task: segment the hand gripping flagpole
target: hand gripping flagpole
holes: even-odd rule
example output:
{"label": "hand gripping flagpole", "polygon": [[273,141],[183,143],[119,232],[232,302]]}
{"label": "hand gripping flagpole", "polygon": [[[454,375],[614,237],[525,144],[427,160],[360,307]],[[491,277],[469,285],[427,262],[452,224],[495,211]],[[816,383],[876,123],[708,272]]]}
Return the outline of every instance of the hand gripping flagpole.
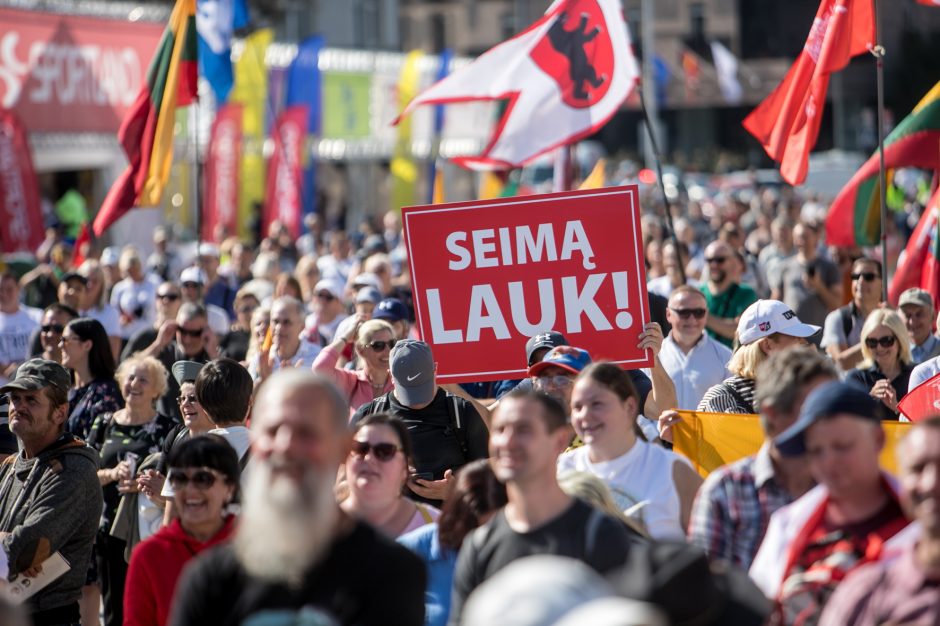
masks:
{"label": "hand gripping flagpole", "polygon": [[663,175],[660,152],[655,135],[655,131],[649,117],[645,102],[645,91],[642,84],[637,87],[643,115],[657,172],[657,178],[665,209],[665,221],[679,261],[678,266],[681,281],[682,285],[686,283],[686,278],[681,256],[679,242],[673,224],[669,201],[666,192],[663,179]]}
{"label": "hand gripping flagpole", "polygon": [[888,302],[888,278],[889,274],[887,250],[887,215],[886,192],[886,170],[884,156],[884,100],[883,77],[883,61],[885,53],[884,47],[879,43],[881,31],[878,0],[874,0],[873,5],[875,16],[875,41],[871,51],[876,60],[877,94],[877,121],[879,165],[880,216],[881,238],[881,250],[884,278],[882,288],[882,302]]}

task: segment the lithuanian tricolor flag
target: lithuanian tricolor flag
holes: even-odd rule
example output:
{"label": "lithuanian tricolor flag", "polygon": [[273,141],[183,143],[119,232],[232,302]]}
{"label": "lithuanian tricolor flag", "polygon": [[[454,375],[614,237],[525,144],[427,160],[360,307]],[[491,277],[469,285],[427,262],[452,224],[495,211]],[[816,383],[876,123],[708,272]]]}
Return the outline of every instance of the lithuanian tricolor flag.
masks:
{"label": "lithuanian tricolor flag", "polygon": [[93,226],[94,234],[99,237],[134,205],[153,206],[159,203],[170,173],[173,157],[173,134],[177,107],[188,105],[197,98],[197,39],[195,18],[196,0],[177,0],[147,73],[147,80],[127,114],[118,132],[118,138],[129,160],[129,166],[113,184],[98,213]]}
{"label": "lithuanian tricolor flag", "polygon": [[[877,151],[857,172],[832,203],[826,221],[826,239],[829,246],[875,246],[880,240],[880,208],[879,157]],[[931,170],[940,170],[940,81],[924,97],[914,109],[884,140],[884,153],[887,181],[890,185],[893,168],[914,167]]]}

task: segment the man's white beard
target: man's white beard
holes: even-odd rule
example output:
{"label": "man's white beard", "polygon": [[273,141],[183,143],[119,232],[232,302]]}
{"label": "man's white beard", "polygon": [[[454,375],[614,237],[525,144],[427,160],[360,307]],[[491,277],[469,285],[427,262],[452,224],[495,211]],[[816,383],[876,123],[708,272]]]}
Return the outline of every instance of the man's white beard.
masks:
{"label": "man's white beard", "polygon": [[335,476],[307,467],[300,485],[287,475],[276,475],[273,470],[279,462],[272,460],[252,464],[244,492],[244,500],[234,542],[236,556],[249,575],[271,582],[296,586],[301,585],[305,573],[323,557],[330,547],[339,512],[333,490]]}

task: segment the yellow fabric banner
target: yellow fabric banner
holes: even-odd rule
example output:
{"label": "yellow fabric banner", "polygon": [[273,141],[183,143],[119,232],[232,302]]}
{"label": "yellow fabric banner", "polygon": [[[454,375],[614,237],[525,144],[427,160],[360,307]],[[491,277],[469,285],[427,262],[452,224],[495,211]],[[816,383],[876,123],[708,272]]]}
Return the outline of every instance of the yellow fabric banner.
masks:
{"label": "yellow fabric banner", "polygon": [[[394,154],[390,167],[392,178],[392,209],[399,210],[404,206],[415,205],[415,192],[418,179],[418,165],[411,153],[411,115],[400,120],[398,127],[398,135]],[[420,73],[419,67],[423,54],[420,50],[414,50],[409,53],[401,70],[398,87],[399,111],[403,110],[412,99],[418,94]]]}
{"label": "yellow fabric banner", "polygon": [[[757,414],[731,414],[679,411],[682,420],[680,424],[673,428],[674,450],[689,459],[696,470],[704,477],[716,468],[757,452],[764,441],[764,434]],[[881,468],[897,475],[896,446],[913,424],[900,422],[888,421],[882,423],[887,438],[880,457]]]}
{"label": "yellow fabric banner", "polygon": [[263,202],[265,190],[265,166],[263,154],[265,111],[268,94],[267,68],[265,64],[266,50],[273,40],[273,30],[266,28],[251,33],[245,40],[245,45],[241,55],[234,65],[234,83],[229,100],[243,105],[243,146],[239,198],[239,237],[250,237],[250,228],[257,210]]}
{"label": "yellow fabric banner", "polygon": [[579,187],[580,190],[594,189],[603,188],[605,183],[606,160],[602,158],[597,161],[597,162],[590,174],[585,178]]}

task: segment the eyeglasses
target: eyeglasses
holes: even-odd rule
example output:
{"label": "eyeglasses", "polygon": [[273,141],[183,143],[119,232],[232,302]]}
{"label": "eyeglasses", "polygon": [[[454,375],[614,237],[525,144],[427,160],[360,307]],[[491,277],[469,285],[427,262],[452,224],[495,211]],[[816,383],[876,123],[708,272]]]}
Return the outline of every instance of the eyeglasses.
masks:
{"label": "eyeglasses", "polygon": [[326,292],[320,292],[316,294],[316,297],[328,301],[336,299],[336,298],[332,293]]}
{"label": "eyeglasses", "polygon": [[891,335],[878,338],[867,338],[865,341],[866,346],[871,349],[873,349],[880,345],[881,346],[886,348],[894,345],[896,341],[896,337],[894,335]]}
{"label": "eyeglasses", "polygon": [[858,280],[860,277],[866,281],[871,282],[881,278],[879,274],[872,272],[863,272],[859,273],[852,273],[850,276],[853,281]]}
{"label": "eyeglasses", "polygon": [[203,335],[205,328],[193,330],[186,329],[182,327],[178,327],[177,331],[181,336],[186,337],[197,338]]}
{"label": "eyeglasses", "polygon": [[180,298],[180,294],[174,293],[167,293],[163,294],[157,294],[157,298],[162,301],[175,301]]}
{"label": "eyeglasses", "polygon": [[185,288],[197,289],[203,286],[201,285],[203,284],[196,282],[184,282],[180,285]]}
{"label": "eyeglasses", "polygon": [[195,404],[198,402],[197,397],[193,394],[189,394],[187,395],[181,395],[178,399],[178,403],[181,405],[188,403],[191,404]]}
{"label": "eyeglasses", "polygon": [[669,307],[671,311],[672,311],[682,319],[688,319],[692,317],[699,320],[704,318],[707,310],[703,308],[685,309],[678,309]]}
{"label": "eyeglasses", "polygon": [[81,341],[80,337],[74,336],[65,336],[63,335],[60,339],[60,343],[63,343],[61,344],[67,343],[71,341]]}
{"label": "eyeglasses", "polygon": [[727,257],[712,257],[710,258],[706,258],[705,261],[709,264],[723,264],[727,259]]}
{"label": "eyeglasses", "polygon": [[167,478],[174,491],[178,491],[190,484],[195,488],[204,491],[212,488],[219,478],[226,478],[214,470],[207,468],[201,468],[191,473],[187,473],[181,470],[171,469]]}
{"label": "eyeglasses", "polygon": [[41,326],[41,333],[52,333],[59,334],[63,333],[64,329],[64,325],[58,324],[50,324]]}
{"label": "eyeglasses", "polygon": [[560,388],[569,386],[574,383],[572,378],[564,375],[556,375],[554,376],[541,376],[537,378],[539,385],[544,388],[553,387]]}
{"label": "eyeglasses", "polygon": [[380,462],[387,462],[394,458],[401,448],[392,443],[384,442],[372,444],[367,441],[352,440],[351,454],[363,458],[371,452],[372,456]]}
{"label": "eyeglasses", "polygon": [[387,341],[372,341],[367,345],[377,352],[381,352],[386,349],[391,350],[394,346],[396,344],[396,340],[392,339]]}

